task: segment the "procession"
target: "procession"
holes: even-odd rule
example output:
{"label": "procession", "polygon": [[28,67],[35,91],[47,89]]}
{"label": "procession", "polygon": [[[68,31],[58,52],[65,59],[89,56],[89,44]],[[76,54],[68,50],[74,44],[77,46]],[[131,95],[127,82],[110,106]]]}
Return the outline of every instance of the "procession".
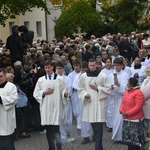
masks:
{"label": "procession", "polygon": [[88,0],[51,0],[45,1],[41,0],[33,1],[23,1],[2,2],[0,14],[0,118],[0,150],[101,150],[150,150],[150,47],[149,0],[136,1],[124,0],[118,1]]}

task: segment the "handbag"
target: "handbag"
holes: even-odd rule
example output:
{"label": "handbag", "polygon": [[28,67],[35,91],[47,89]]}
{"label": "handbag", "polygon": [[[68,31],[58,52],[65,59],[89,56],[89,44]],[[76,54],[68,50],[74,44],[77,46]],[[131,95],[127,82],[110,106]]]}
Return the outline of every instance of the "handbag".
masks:
{"label": "handbag", "polygon": [[19,108],[27,106],[27,97],[25,93],[21,90],[19,90],[18,95],[18,102],[16,106],[16,108]]}

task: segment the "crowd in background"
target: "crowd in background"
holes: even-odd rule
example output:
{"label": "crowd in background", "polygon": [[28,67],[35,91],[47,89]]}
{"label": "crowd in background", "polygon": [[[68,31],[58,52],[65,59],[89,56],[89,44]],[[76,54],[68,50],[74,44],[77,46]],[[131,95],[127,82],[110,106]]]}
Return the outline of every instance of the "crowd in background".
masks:
{"label": "crowd in background", "polygon": [[[126,128],[123,124],[123,117],[128,120],[129,119],[134,120],[131,114],[131,118],[125,117],[123,110],[123,103],[121,104],[124,92],[127,84],[130,77],[137,79],[137,84],[134,80],[129,80],[130,84],[134,87],[142,85],[142,89],[144,94],[143,99],[139,105],[139,109],[146,109],[148,114],[146,125],[148,128],[150,125],[149,121],[150,117],[150,107],[146,108],[144,101],[144,96],[146,97],[146,104],[150,105],[150,97],[145,90],[144,86],[145,82],[150,82],[149,78],[150,72],[150,37],[148,33],[139,33],[133,32],[130,34],[123,34],[119,33],[115,35],[108,34],[102,37],[98,38],[93,35],[88,39],[86,39],[82,36],[76,37],[75,39],[68,37],[64,36],[63,40],[59,40],[55,39],[51,42],[45,40],[41,40],[33,41],[32,45],[29,46],[25,44],[18,50],[26,51],[21,53],[22,57],[21,60],[16,57],[12,62],[12,60],[17,53],[10,51],[10,46],[8,40],[5,42],[0,41],[0,68],[6,68],[7,74],[7,80],[14,83],[16,85],[18,92],[21,91],[26,95],[27,101],[23,107],[16,107],[16,117],[17,127],[16,134],[15,138],[26,138],[31,137],[29,133],[32,127],[34,130],[43,131],[44,129],[39,122],[41,122],[40,115],[39,104],[33,96],[33,92],[36,84],[38,80],[41,76],[45,75],[44,65],[45,61],[49,60],[53,62],[54,64],[60,61],[63,65],[64,70],[64,74],[70,78],[71,82],[71,87],[70,98],[73,99],[73,94],[78,88],[73,86],[73,81],[75,80],[75,76],[83,69],[83,64],[93,58],[96,60],[97,66],[100,70],[102,72],[107,75],[109,82],[113,85],[124,85],[119,94],[118,95],[118,91],[115,91],[115,87],[111,87],[114,88],[108,98],[108,102],[107,117],[106,123],[109,132],[113,132],[112,135],[112,139],[115,141],[122,141],[122,130]],[[79,111],[80,115],[75,116],[77,120],[77,127],[78,131],[81,130],[81,116],[79,116],[83,113]],[[114,74],[116,73],[116,69],[115,65],[122,66],[119,71],[124,70],[122,74],[118,75],[118,79]],[[85,138],[83,144],[89,143],[89,136],[82,136]],[[111,99],[119,100],[118,104],[114,104]],[[150,137],[150,131],[147,131],[147,138]],[[115,108],[115,116],[111,115]],[[144,113],[141,118],[134,118],[136,119],[140,119],[144,118]],[[72,75],[73,71],[76,72],[76,75]],[[73,114],[71,115],[75,115],[74,109],[72,110]],[[124,137],[129,133],[123,133]],[[54,72],[57,71],[54,67]],[[114,98],[115,95],[119,96]],[[147,72],[144,70],[147,69]],[[126,137],[123,138],[126,140]],[[135,128],[134,126],[131,128]],[[136,146],[136,150],[138,149]]]}

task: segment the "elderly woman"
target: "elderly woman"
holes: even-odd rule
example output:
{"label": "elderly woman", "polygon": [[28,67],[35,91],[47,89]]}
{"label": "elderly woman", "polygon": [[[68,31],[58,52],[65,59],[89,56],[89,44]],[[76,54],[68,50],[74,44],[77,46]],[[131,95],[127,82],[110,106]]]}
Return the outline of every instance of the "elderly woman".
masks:
{"label": "elderly woman", "polygon": [[126,91],[125,92],[123,97],[122,102],[120,106],[120,114],[122,114],[124,120],[123,125],[122,138],[123,142],[128,145],[128,150],[140,150],[142,145],[144,144],[144,132],[143,123],[144,113],[142,107],[143,109],[144,100],[144,96],[142,92],[139,88],[138,84],[138,80],[135,78],[129,78],[127,85],[128,90]]}
{"label": "elderly woman", "polygon": [[14,78],[14,74],[10,73],[6,73],[6,80],[9,82],[13,83]]}
{"label": "elderly woman", "polygon": [[146,65],[145,72],[147,77],[146,78],[142,84],[141,87],[141,89],[144,95],[145,99],[145,103],[143,107],[144,113],[144,119],[145,117],[144,121],[145,131],[146,141],[147,141],[145,145],[144,144],[144,149],[148,149],[148,145],[150,149],[150,140],[147,139],[150,138],[150,63],[147,67]]}
{"label": "elderly woman", "polygon": [[57,61],[61,61],[59,54],[60,52],[60,48],[56,47],[54,50],[54,54],[52,56],[52,61],[57,62]]}

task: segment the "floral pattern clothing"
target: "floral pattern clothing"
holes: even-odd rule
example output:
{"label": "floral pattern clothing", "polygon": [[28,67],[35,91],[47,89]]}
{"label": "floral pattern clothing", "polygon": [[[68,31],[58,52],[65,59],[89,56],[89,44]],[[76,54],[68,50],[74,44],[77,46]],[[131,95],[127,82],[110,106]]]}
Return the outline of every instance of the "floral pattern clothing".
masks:
{"label": "floral pattern clothing", "polygon": [[139,122],[133,122],[124,120],[123,125],[123,133],[122,131],[123,142],[127,143],[125,144],[130,144],[140,146],[140,147],[144,144],[145,140],[144,134],[144,130],[143,126],[144,122],[143,120]]}

